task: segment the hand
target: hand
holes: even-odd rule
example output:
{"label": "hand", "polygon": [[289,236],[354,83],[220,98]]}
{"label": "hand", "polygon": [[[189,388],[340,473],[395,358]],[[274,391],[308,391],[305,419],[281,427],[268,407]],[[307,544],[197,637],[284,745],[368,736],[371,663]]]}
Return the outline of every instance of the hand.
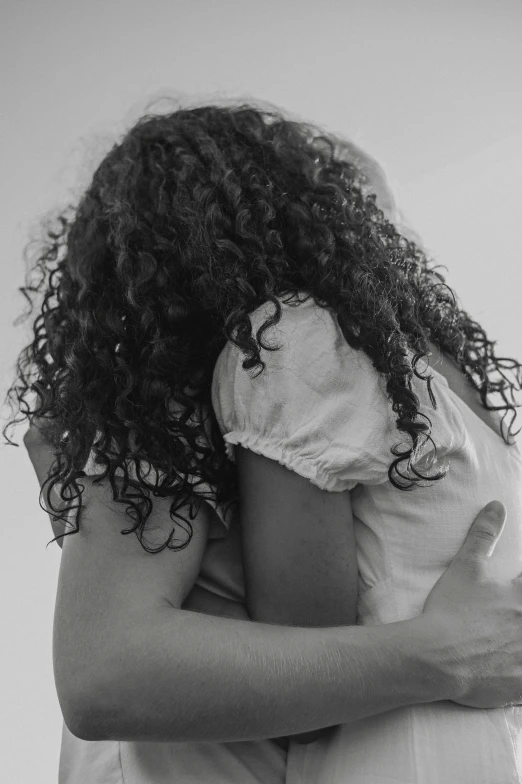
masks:
{"label": "hand", "polygon": [[479,708],[493,708],[522,703],[522,577],[504,581],[492,579],[488,573],[488,560],[493,551],[505,524],[506,508],[498,501],[487,505],[474,520],[464,544],[428,596],[420,619],[424,619],[428,625],[428,632],[436,641],[437,653],[444,662],[451,661],[449,676],[456,685],[454,701],[467,706]]}

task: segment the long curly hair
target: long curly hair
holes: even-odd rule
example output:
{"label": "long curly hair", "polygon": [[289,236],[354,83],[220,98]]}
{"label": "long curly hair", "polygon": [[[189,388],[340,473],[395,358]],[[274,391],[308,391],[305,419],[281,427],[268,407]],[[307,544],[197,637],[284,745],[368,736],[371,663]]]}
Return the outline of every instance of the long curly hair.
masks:
{"label": "long curly hair", "polygon": [[[215,362],[227,341],[233,341],[244,355],[243,369],[265,369],[259,349],[276,350],[263,344],[263,332],[281,319],[281,296],[293,303],[302,290],[319,306],[333,309],[346,342],[354,349],[364,351],[384,380],[397,428],[408,440],[393,447],[388,480],[399,490],[413,490],[418,483],[442,479],[447,468],[424,474],[414,461],[431,437],[431,423],[412,388],[413,375],[427,383],[432,405],[437,406],[428,376],[418,366],[429,355],[429,339],[454,360],[479,393],[483,408],[512,414],[505,438],[508,444],[516,412],[515,391],[520,389],[520,362],[497,357],[484,329],[459,307],[457,299],[420,243],[401,232],[379,207],[367,173],[377,164],[351,143],[309,123],[288,119],[282,112],[244,103],[234,106],[203,105],[144,115],[105,156],[80,199],[44,223],[35,261],[20,290],[31,304],[25,320],[33,313],[35,295],[44,295],[33,325],[34,340],[18,354],[16,379],[5,397],[17,403],[23,419],[10,419],[2,434],[16,422],[41,417],[44,436],[56,458],[40,493],[39,504],[65,523],[72,508],[78,510],[73,528],[60,536],[78,532],[83,486],[77,484],[91,450],[104,470],[97,482],[109,477],[114,500],[124,504],[133,524],[120,533],[135,534],[147,552],[186,548],[193,531],[191,523],[204,496],[226,506],[238,502],[237,471],[229,459],[211,404],[211,382]],[[149,548],[143,534],[152,508],[150,494],[171,497],[172,530],[163,545]],[[249,313],[265,302],[273,302],[273,313],[253,335]],[[63,505],[55,510],[50,493],[56,485]],[[498,392],[502,402],[492,407],[485,395]],[[143,465],[156,468],[154,482]],[[128,466],[134,465],[136,478],[129,477]],[[210,486],[211,496],[198,489]],[[46,507],[40,501],[46,488]]]}

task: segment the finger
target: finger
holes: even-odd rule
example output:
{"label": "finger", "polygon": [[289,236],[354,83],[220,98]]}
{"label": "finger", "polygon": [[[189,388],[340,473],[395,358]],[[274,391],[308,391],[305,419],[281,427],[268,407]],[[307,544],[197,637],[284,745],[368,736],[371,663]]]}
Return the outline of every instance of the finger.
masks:
{"label": "finger", "polygon": [[482,563],[491,556],[504,527],[507,513],[504,505],[498,501],[492,501],[481,510],[473,522],[462,546],[458,552],[455,558],[469,562]]}

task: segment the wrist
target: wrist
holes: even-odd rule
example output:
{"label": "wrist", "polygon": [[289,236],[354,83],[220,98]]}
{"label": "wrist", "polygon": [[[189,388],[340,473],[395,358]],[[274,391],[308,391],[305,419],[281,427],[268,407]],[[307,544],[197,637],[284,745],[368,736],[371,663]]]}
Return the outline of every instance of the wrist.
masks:
{"label": "wrist", "polygon": [[459,691],[459,680],[456,670],[457,659],[454,646],[449,639],[446,627],[441,623],[437,623],[433,616],[424,613],[414,618],[400,623],[404,624],[403,634],[405,643],[405,655],[410,659],[413,672],[417,674],[416,683],[424,694],[423,702],[430,702],[442,700],[455,700]]}

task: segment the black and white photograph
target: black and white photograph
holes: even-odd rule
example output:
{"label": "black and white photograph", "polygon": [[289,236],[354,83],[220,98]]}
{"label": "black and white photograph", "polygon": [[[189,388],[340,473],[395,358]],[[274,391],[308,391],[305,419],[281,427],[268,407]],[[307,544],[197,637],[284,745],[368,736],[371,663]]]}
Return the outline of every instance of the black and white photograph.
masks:
{"label": "black and white photograph", "polygon": [[522,3],[518,0],[218,0],[4,0],[0,3],[1,99],[0,194],[2,221],[0,484],[4,511],[0,564],[2,629],[0,781],[11,784],[522,784]]}

